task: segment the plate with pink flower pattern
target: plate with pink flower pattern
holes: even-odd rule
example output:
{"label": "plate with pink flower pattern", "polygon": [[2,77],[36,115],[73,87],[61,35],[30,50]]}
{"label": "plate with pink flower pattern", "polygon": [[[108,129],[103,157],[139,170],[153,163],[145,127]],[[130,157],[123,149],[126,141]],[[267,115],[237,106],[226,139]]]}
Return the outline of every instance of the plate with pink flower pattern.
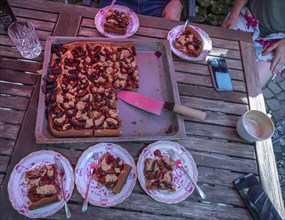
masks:
{"label": "plate with pink flower pattern", "polygon": [[53,215],[63,207],[64,203],[63,199],[56,203],[40,208],[31,211],[28,208],[30,201],[28,197],[27,184],[25,178],[25,172],[31,170],[44,166],[51,164],[55,164],[54,157],[57,157],[62,163],[65,171],[65,175],[63,177],[63,185],[64,185],[66,201],[70,200],[74,187],[74,176],[72,167],[69,161],[63,156],[59,153],[54,151],[48,150],[40,150],[32,153],[23,158],[14,168],[10,176],[8,186],[8,190],[9,198],[13,207],[21,214],[26,216],[30,218],[42,218]]}
{"label": "plate with pink flower pattern", "polygon": [[139,157],[137,165],[138,178],[141,186],[147,194],[157,201],[170,204],[174,203],[178,203],[186,199],[194,190],[194,185],[187,175],[186,176],[184,172],[181,168],[174,166],[172,174],[172,181],[176,188],[174,192],[166,190],[151,190],[146,188],[146,184],[144,170],[144,163],[147,158],[155,159],[157,155],[153,152],[157,152],[158,149],[161,155],[161,156],[165,156],[171,159],[174,159],[172,155],[169,153],[170,149],[173,149],[177,157],[182,161],[184,168],[189,174],[192,178],[195,183],[197,182],[198,173],[196,165],[192,156],[186,149],[177,143],[169,141],[157,141],[147,146],[142,152]]}
{"label": "plate with pink flower pattern", "polygon": [[75,181],[77,189],[80,194],[84,199],[86,194],[88,183],[91,177],[90,174],[90,166],[92,158],[93,153],[98,153],[98,162],[106,152],[107,153],[111,154],[113,157],[118,158],[123,162],[131,166],[131,170],[120,192],[116,194],[113,193],[111,189],[108,189],[92,178],[90,185],[88,197],[90,203],[96,206],[107,207],[114,206],[123,201],[130,195],[136,183],[137,174],[136,173],[136,166],[133,157],[123,148],[117,144],[109,143],[100,143],[90,147],[82,153],[79,159],[75,169]]}
{"label": "plate with pink flower pattern", "polygon": [[138,30],[139,26],[139,20],[137,14],[129,8],[124,6],[118,5],[114,5],[112,8],[114,10],[118,10],[116,11],[127,13],[129,16],[129,23],[127,27],[126,33],[125,35],[121,35],[113,33],[107,32],[104,29],[104,24],[106,21],[106,16],[109,10],[111,9],[111,6],[107,6],[99,10],[95,17],[95,25],[98,31],[103,35],[110,38],[117,39],[122,39],[127,38],[133,35]]}
{"label": "plate with pink flower pattern", "polygon": [[212,41],[208,34],[203,30],[198,27],[190,25],[189,26],[195,30],[200,36],[202,40],[203,48],[203,49],[199,55],[198,57],[194,57],[190,56],[175,48],[174,44],[176,39],[179,35],[183,27],[183,25],[179,25],[177,26],[176,26],[169,31],[167,38],[170,44],[170,47],[173,53],[179,57],[186,60],[191,61],[198,61],[204,59],[209,54],[212,49]]}

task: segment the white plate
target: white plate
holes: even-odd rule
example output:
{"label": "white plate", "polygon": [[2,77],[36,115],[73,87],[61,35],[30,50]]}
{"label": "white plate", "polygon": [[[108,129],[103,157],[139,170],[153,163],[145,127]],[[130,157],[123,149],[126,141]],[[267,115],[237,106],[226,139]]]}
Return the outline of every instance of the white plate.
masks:
{"label": "white plate", "polygon": [[72,194],[74,186],[74,176],[72,167],[67,159],[59,153],[52,151],[43,150],[41,151],[37,151],[30,154],[23,158],[14,168],[10,176],[8,187],[9,198],[11,202],[13,207],[21,214],[26,216],[30,218],[43,218],[54,214],[64,206],[64,202],[62,199],[61,201],[45,207],[37,209],[32,211],[28,210],[29,200],[27,196],[27,191],[25,177],[25,172],[47,164],[54,164],[54,157],[59,158],[63,165],[65,170],[65,175],[63,179],[63,184],[64,184],[66,200],[68,201]]}
{"label": "white plate", "polygon": [[114,5],[112,9],[122,12],[128,13],[130,18],[129,24],[125,35],[121,35],[104,31],[104,27],[103,26],[106,21],[106,15],[110,8],[110,6],[107,6],[99,10],[95,17],[95,25],[98,31],[103,35],[110,38],[117,39],[122,39],[127,38],[131,36],[136,32],[139,27],[139,21],[138,17],[136,13],[130,9],[124,6],[116,5]]}
{"label": "white plate", "polygon": [[99,159],[104,153],[108,152],[114,156],[119,158],[123,160],[123,162],[129,164],[132,168],[128,177],[120,193],[114,195],[111,190],[108,189],[104,186],[99,186],[98,182],[93,179],[91,180],[89,192],[89,202],[94,205],[104,207],[113,206],[120,203],[128,197],[131,193],[136,183],[137,176],[135,163],[131,155],[124,149],[117,144],[109,143],[100,143],[90,147],[85,151],[83,153],[79,159],[75,169],[75,180],[77,189],[80,194],[84,199],[87,189],[87,187],[90,176],[90,165],[93,152],[99,153]]}
{"label": "white plate", "polygon": [[196,30],[200,35],[202,39],[203,47],[203,49],[201,53],[198,57],[192,57],[187,55],[174,47],[174,42],[177,37],[182,29],[184,25],[178,25],[170,30],[168,34],[167,38],[170,44],[171,49],[174,54],[183,59],[191,61],[198,61],[204,59],[209,53],[212,49],[212,42],[210,38],[206,32],[199,28],[194,26],[190,25],[189,26]]}
{"label": "white plate", "polygon": [[197,182],[198,171],[197,170],[196,165],[191,155],[185,148],[178,144],[174,142],[168,141],[157,141],[147,146],[142,152],[139,157],[138,164],[137,162],[138,178],[141,186],[145,191],[150,196],[157,201],[170,204],[173,203],[177,203],[182,201],[186,199],[194,190],[194,186],[190,179],[184,173],[180,168],[175,167],[173,174],[173,179],[176,186],[176,191],[172,192],[165,190],[150,190],[146,189],[145,185],[144,168],[144,162],[146,158],[150,158],[155,159],[154,152],[156,150],[160,150],[162,155],[167,155],[170,157],[169,153],[167,152],[169,149],[173,149],[180,160],[185,164],[184,167],[192,178],[195,183]]}

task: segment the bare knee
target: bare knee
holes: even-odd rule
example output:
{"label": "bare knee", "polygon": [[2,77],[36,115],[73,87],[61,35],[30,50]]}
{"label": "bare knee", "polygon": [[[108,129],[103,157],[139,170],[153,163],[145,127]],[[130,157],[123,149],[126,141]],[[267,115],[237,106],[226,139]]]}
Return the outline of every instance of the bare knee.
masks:
{"label": "bare knee", "polygon": [[272,72],[270,71],[270,67],[271,63],[270,62],[262,61],[258,61],[257,64],[258,72],[260,80],[261,86],[263,87],[268,81],[272,76]]}

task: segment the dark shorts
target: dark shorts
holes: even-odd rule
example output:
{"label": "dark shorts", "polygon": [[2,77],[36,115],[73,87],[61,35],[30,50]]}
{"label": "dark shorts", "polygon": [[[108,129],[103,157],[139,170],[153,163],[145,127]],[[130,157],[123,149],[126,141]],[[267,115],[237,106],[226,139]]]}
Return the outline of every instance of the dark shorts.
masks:
{"label": "dark shorts", "polygon": [[[171,0],[117,0],[115,4],[125,6],[131,9],[136,13],[144,15],[160,17],[162,17],[162,14],[164,9],[169,2]],[[111,4],[112,0],[101,0],[99,5],[100,7],[101,8],[107,6]]]}

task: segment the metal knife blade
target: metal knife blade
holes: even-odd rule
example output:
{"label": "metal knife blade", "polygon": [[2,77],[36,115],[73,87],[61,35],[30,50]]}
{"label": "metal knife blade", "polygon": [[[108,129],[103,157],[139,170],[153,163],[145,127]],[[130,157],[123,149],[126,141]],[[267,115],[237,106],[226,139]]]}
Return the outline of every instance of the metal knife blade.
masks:
{"label": "metal knife blade", "polygon": [[176,104],[169,102],[165,102],[148,97],[134,92],[128,91],[122,91],[118,92],[117,97],[122,100],[129,104],[130,104],[138,108],[157,115],[160,115],[163,108],[167,109],[185,116],[189,116],[200,120],[204,120],[206,116],[205,112],[186,107],[178,104]]}
{"label": "metal knife blade", "polygon": [[160,115],[162,110],[164,107],[164,102],[136,93],[128,91],[120,91],[117,95],[118,98],[136,107],[144,110],[151,113],[158,115]]}

